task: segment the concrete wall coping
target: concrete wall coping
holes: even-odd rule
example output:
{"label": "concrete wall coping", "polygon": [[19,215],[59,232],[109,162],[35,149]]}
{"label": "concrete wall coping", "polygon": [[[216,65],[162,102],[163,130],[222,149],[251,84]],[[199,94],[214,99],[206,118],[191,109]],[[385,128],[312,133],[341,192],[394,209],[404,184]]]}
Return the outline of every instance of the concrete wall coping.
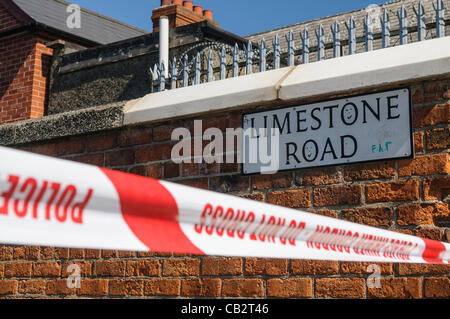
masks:
{"label": "concrete wall coping", "polygon": [[0,126],[0,145],[18,145],[64,137],[72,136],[123,127],[123,110],[124,102],[107,105],[68,112],[47,116],[41,118],[7,124]]}

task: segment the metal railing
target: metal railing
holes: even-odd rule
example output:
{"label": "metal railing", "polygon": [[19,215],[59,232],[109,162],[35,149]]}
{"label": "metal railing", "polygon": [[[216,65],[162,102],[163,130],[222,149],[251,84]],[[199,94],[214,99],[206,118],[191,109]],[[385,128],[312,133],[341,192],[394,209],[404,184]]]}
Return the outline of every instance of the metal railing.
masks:
{"label": "metal railing", "polygon": [[[426,40],[427,27],[425,10],[421,0],[413,8],[415,15],[416,24],[410,25],[405,5],[401,6],[396,13],[399,24],[398,30],[391,30],[389,13],[385,8],[380,16],[381,32],[374,33],[375,18],[368,12],[364,19],[364,39],[358,39],[355,20],[352,15],[344,24],[348,33],[348,39],[341,41],[341,23],[336,19],[330,28],[332,39],[332,45],[327,47],[325,40],[325,29],[321,23],[315,30],[317,45],[312,48],[309,30],[305,27],[299,35],[301,42],[301,47],[296,49],[294,30],[290,30],[286,36],[287,49],[283,51],[281,47],[279,34],[275,36],[272,42],[272,49],[268,50],[266,40],[262,37],[256,49],[250,40],[242,50],[236,43],[234,47],[221,43],[211,42],[211,49],[204,53],[198,52],[190,58],[185,54],[180,62],[174,57],[169,66],[169,78],[164,77],[166,65],[157,63],[150,71],[151,79],[151,91],[156,92],[225,79],[250,74],[257,71],[262,72],[288,66],[296,66],[296,56],[301,64],[311,63],[310,53],[317,52],[317,61],[323,61],[326,57],[325,51],[328,49],[332,50],[332,57],[337,58],[343,55],[343,47],[347,46],[347,55],[357,54],[357,44],[362,41],[366,52],[374,50],[374,41],[381,38],[381,48],[391,47],[391,38],[394,33],[398,37],[400,45],[408,44],[408,32],[417,32],[417,42]],[[444,0],[437,0],[433,4],[436,20],[433,26],[437,38],[445,37]]]}

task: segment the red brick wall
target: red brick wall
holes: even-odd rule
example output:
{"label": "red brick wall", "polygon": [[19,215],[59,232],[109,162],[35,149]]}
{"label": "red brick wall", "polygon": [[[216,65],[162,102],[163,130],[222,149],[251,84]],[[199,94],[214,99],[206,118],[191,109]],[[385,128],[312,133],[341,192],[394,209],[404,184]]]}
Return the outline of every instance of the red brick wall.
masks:
{"label": "red brick wall", "polygon": [[[0,124],[41,117],[44,113],[46,93],[47,78],[52,51],[44,45],[47,40],[28,33],[21,33],[4,38],[0,38]],[[18,27],[20,27],[20,23],[13,18],[7,11],[0,7],[0,32]]]}
{"label": "red brick wall", "polygon": [[20,22],[15,19],[1,4],[0,6],[0,32],[2,32],[16,28],[21,26]]}
{"label": "red brick wall", "polygon": [[[170,160],[172,129],[179,126],[192,127],[193,121],[189,120],[110,131],[90,136],[80,136],[20,147],[34,152],[112,168],[136,174],[175,181],[181,183],[309,211],[346,220],[437,240],[450,242],[450,229],[446,227],[450,218],[448,200],[450,186],[449,143],[450,79],[438,81],[412,84],[414,111],[414,130],[417,159],[300,170],[279,173],[273,176],[240,176],[240,165],[226,164],[173,164]],[[379,298],[450,298],[450,266],[438,265],[379,264],[381,271],[381,288],[367,288],[368,263],[249,258],[224,258],[191,256],[176,254],[125,252],[83,249],[67,249],[44,247],[0,246],[0,294],[4,297],[48,297],[61,296],[103,297],[194,296],[225,297]],[[207,119],[203,122],[204,126],[221,128],[241,126],[241,112],[233,112]],[[72,263],[79,264],[82,270],[81,289],[68,289],[66,285],[67,267]]]}

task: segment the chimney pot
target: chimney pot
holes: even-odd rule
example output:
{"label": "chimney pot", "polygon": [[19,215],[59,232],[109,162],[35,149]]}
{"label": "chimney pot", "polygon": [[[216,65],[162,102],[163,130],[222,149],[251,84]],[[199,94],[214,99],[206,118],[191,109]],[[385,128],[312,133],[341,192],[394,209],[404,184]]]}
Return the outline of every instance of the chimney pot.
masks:
{"label": "chimney pot", "polygon": [[211,10],[204,10],[203,12],[203,16],[208,19],[211,20],[213,20],[213,11]]}
{"label": "chimney pot", "polygon": [[[194,6],[195,1],[189,0],[161,0],[161,7],[155,8],[152,12],[153,32],[160,32],[160,27],[159,23],[162,16],[167,16],[169,19],[169,28],[176,28],[195,23],[207,21],[213,25],[219,27],[219,24],[213,20],[213,14],[212,10],[207,10],[203,11],[203,6]],[[184,6],[182,10],[180,6]]]}
{"label": "chimney pot", "polygon": [[202,6],[194,6],[193,9],[193,11],[201,15],[203,15],[203,10]]}
{"label": "chimney pot", "polygon": [[184,1],[183,4],[184,7],[190,10],[193,10],[193,2],[191,1]]}

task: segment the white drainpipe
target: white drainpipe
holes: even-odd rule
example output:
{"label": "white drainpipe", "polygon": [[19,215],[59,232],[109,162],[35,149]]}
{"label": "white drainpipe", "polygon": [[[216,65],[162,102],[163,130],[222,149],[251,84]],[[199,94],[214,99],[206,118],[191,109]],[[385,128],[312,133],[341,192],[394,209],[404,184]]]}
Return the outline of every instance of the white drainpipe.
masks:
{"label": "white drainpipe", "polygon": [[168,77],[169,61],[169,20],[167,16],[161,16],[159,22],[160,31],[159,32],[159,50],[160,50],[159,61],[160,65],[163,62],[165,71],[164,71],[166,79]]}

